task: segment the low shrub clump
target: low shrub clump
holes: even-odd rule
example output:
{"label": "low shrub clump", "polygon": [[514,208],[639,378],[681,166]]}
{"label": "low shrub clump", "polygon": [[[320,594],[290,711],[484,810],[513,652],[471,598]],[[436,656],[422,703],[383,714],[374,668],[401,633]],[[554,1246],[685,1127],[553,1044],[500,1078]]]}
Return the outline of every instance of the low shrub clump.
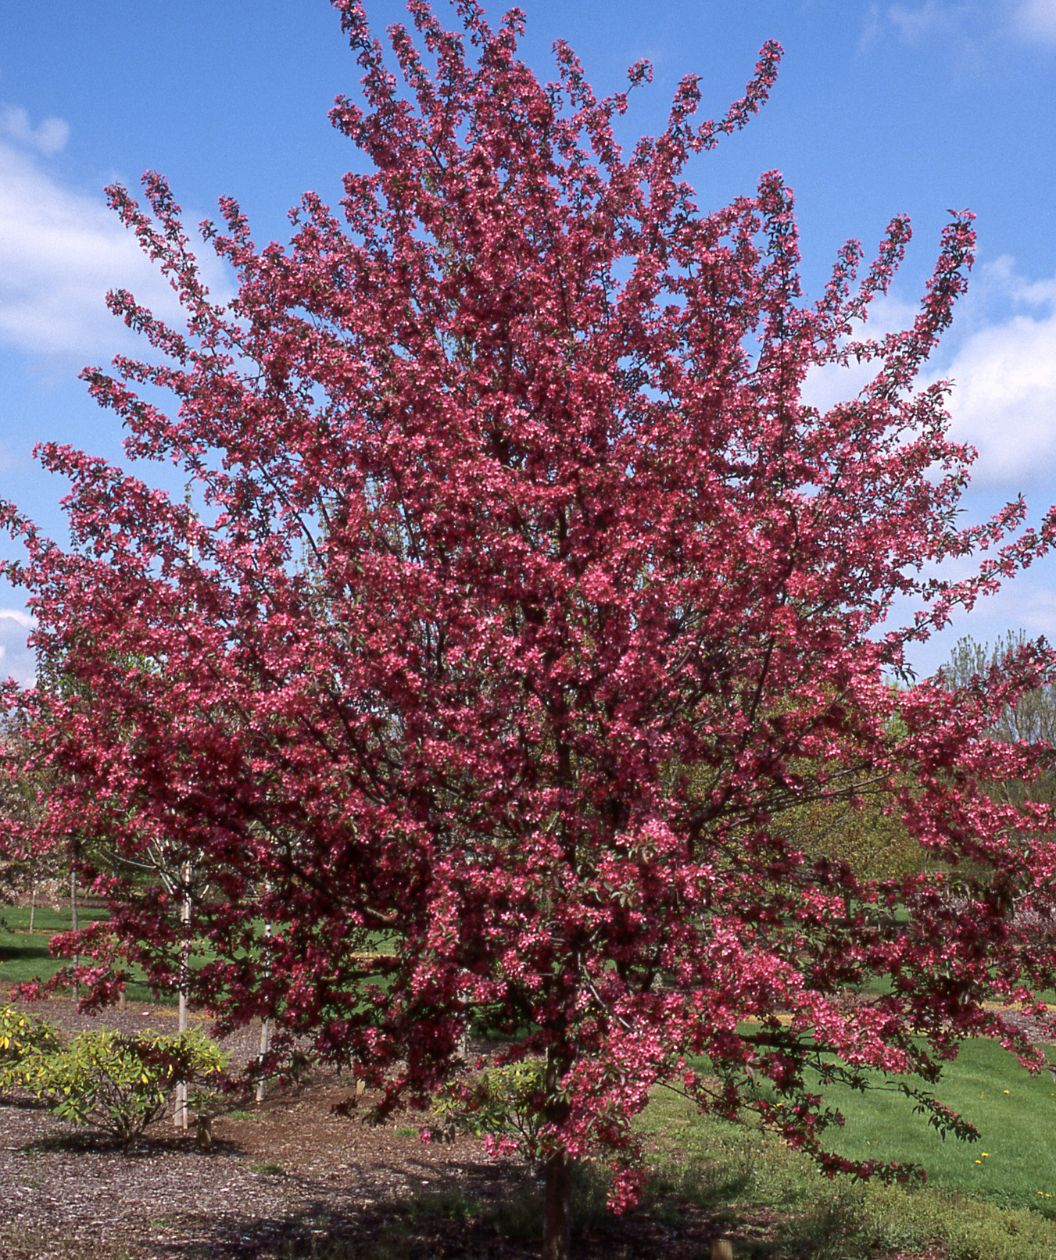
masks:
{"label": "low shrub clump", "polygon": [[431,1135],[447,1139],[457,1133],[466,1133],[485,1138],[493,1150],[517,1150],[531,1162],[537,1162],[541,1156],[539,1133],[544,1121],[541,1106],[545,1093],[545,1062],[538,1058],[528,1058],[505,1065],[489,1068],[466,1080],[452,1083],[433,1102],[434,1123],[429,1130]]}
{"label": "low shrub clump", "polygon": [[106,1029],[83,1031],[64,1045],[50,1044],[33,1047],[10,1064],[0,1065],[0,1084],[23,1088],[45,1103],[53,1113],[75,1124],[97,1128],[123,1144],[128,1145],[165,1112],[171,1092],[180,1081],[193,1088],[219,1080],[228,1060],[218,1046],[198,1030],[178,1035],[145,1033],[129,1036]]}
{"label": "low shrub clump", "polygon": [[0,1009],[0,1092],[14,1084],[14,1073],[29,1056],[54,1053],[61,1045],[58,1035],[50,1024],[9,1005],[2,1005]]}

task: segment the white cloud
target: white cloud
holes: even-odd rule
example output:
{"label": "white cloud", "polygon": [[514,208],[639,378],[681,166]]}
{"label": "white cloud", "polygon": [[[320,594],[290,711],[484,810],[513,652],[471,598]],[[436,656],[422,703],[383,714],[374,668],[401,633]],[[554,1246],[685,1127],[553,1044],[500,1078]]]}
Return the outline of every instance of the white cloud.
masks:
{"label": "white cloud", "polygon": [[974,332],[959,349],[945,373],[955,381],[950,406],[954,419],[953,433],[973,444],[981,454],[972,478],[981,485],[1001,485],[1012,491],[1045,476],[1049,476],[1056,460],[1056,312],[1041,318],[1020,314],[1000,324]]}
{"label": "white cloud", "polygon": [[127,287],[144,294],[144,299],[158,298],[161,283],[130,237],[101,200],[63,186],[30,157],[8,145],[0,144],[0,341],[27,352],[64,352],[89,357],[114,348],[119,325],[105,308],[104,297],[109,287]]}
{"label": "white cloud", "polygon": [[[954,383],[948,406],[953,418],[951,435],[974,446],[980,455],[972,470],[973,484],[1011,495],[1051,477],[1056,461],[1056,278],[1031,279],[1018,274],[1012,259],[1004,255],[982,267],[981,282],[975,289],[983,316],[939,363],[933,363],[921,383],[946,378]],[[853,397],[872,379],[876,365],[851,363],[847,368],[831,365],[810,370],[803,388],[802,401],[823,410]],[[863,334],[876,337],[893,330],[910,327],[916,312],[915,306],[892,296],[878,301]],[[985,317],[996,306],[1003,310],[1000,318]]]}
{"label": "white cloud", "polygon": [[1018,32],[1026,37],[1044,42],[1056,43],[1056,0],[1019,0],[1013,16],[1013,25]]}
{"label": "white cloud", "polygon": [[30,629],[35,625],[35,621],[31,614],[21,609],[0,608],[0,626],[9,622],[26,630]]}
{"label": "white cloud", "polygon": [[67,121],[56,117],[45,117],[35,128],[32,124],[28,112],[22,107],[4,103],[0,108],[0,135],[25,147],[34,149],[46,156],[53,156],[64,148],[68,140],[70,129]]}
{"label": "white cloud", "polygon": [[0,677],[12,676],[23,686],[31,685],[35,680],[35,655],[27,648],[26,641],[29,632],[34,626],[34,620],[24,609],[10,608],[0,608]]}
{"label": "white cloud", "polygon": [[[179,305],[167,283],[141,253],[134,238],[106,207],[102,193],[90,195],[61,181],[34,155],[0,139],[0,343],[31,353],[74,355],[79,364],[129,347],[129,335],[104,306],[107,289],[128,288],[160,317],[179,321]],[[204,270],[215,292],[223,286],[223,272],[211,254],[206,254]],[[146,345],[137,339],[136,344],[142,351]]]}
{"label": "white cloud", "polygon": [[947,53],[954,45],[961,57],[979,52],[996,38],[1007,36],[1032,42],[1056,43],[1056,0],[899,0],[885,5],[871,4],[865,17],[860,44],[862,48],[874,46],[888,29],[906,44],[915,45],[940,39]]}
{"label": "white cloud", "polygon": [[1019,275],[1011,258],[1003,255],[984,266],[981,276],[984,308],[999,305],[1005,308],[1004,316],[975,326],[940,373],[955,382],[950,402],[955,435],[974,444],[981,455],[973,470],[973,479],[978,485],[999,487],[1010,494],[1050,476],[1056,461],[1056,277],[1033,279]]}
{"label": "white cloud", "polygon": [[[877,370],[877,364],[851,362],[848,366],[833,364],[811,368],[804,383],[801,397],[803,402],[823,412],[840,402],[850,401],[872,380]],[[854,337],[879,339],[888,333],[912,326],[917,310],[917,306],[891,295],[884,295],[875,299],[870,306],[868,323],[855,326]]]}

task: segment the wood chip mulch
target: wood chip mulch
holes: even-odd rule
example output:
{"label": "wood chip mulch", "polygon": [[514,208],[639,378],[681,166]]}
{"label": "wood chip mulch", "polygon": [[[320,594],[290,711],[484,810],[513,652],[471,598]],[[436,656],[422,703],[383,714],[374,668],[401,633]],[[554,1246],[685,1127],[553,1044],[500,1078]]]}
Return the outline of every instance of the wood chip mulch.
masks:
{"label": "wood chip mulch", "polygon": [[[512,1195],[531,1203],[532,1180],[525,1167],[490,1160],[474,1138],[427,1146],[421,1142],[412,1116],[375,1128],[334,1113],[333,1106],[349,1098],[350,1089],[334,1076],[324,1075],[270,1097],[259,1107],[215,1120],[213,1150],[198,1151],[192,1134],[175,1130],[170,1120],[157,1123],[137,1147],[126,1152],[55,1117],[28,1098],[0,1099],[0,1256],[5,1260],[290,1260],[302,1256],[325,1260],[526,1260],[539,1254],[529,1219],[519,1240],[498,1235],[494,1221],[478,1207]],[[623,1260],[656,1256],[671,1260],[706,1254],[717,1224],[702,1213],[672,1229],[643,1215],[605,1224],[578,1243],[576,1256]],[[123,1031],[172,1028],[172,1010],[131,1006],[124,1011],[108,1010],[99,1021]],[[53,999],[35,1010],[71,1032],[92,1022],[69,1002]],[[257,1049],[257,1030],[247,1028],[226,1045],[244,1063]]]}

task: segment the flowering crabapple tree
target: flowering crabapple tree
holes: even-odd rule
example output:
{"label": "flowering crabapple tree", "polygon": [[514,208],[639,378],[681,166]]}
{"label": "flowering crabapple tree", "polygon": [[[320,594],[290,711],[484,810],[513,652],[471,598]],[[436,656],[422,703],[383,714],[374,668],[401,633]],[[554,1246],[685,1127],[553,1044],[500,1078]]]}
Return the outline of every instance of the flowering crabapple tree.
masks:
{"label": "flowering crabapple tree", "polygon": [[[26,550],[7,575],[28,592],[40,660],[78,685],[21,693],[34,762],[54,772],[38,835],[103,835],[132,859],[159,846],[210,879],[189,929],[212,953],[191,978],[193,997],[229,1026],[264,1014],[383,1091],[381,1109],[425,1102],[457,1070],[470,1021],[502,1033],[504,1059],[544,1058],[538,1133],[545,1170],[545,1254],[567,1255],[570,1164],[599,1154],[612,1165],[612,1208],[632,1206],[642,1177],[633,1119],[661,1082],[724,1117],[748,1109],[831,1172],[905,1176],[900,1166],[850,1162],[828,1147],[822,1083],[916,1074],[904,1089],[941,1129],[972,1133],[929,1092],[963,1037],[990,1035],[1026,1057],[1035,1053],[1007,1008],[1055,980],[1047,927],[1056,854],[1049,807],[992,798],[982,785],[1038,773],[1050,750],[989,737],[995,714],[1053,675],[1048,650],[1030,644],[964,685],[908,681],[904,651],[1052,545],[1056,520],[1030,530],[1020,501],[976,527],[956,523],[973,452],[949,439],[944,384],[915,384],[963,289],[974,243],[969,214],[952,217],[913,326],[875,339],[862,331],[872,299],[887,291],[911,231],[898,216],[861,274],[862,248],[848,242],[816,301],[801,295],[792,195],[776,171],[723,209],[699,209],[686,164],[744,124],[772,90],[780,49],[766,44],[745,95],[716,121],[701,121],[697,80],[680,83],[663,133],[622,148],[614,132],[629,92],[597,98],[570,48],[556,44],[557,81],[543,85],[518,57],[519,11],[490,26],[477,0],[457,0],[461,31],[447,31],[424,0],[410,0],[411,26],[390,29],[391,64],[355,0],[335,0],[363,77],[360,104],[339,97],[331,118],[365,159],[333,207],[309,193],[293,212],[290,243],[258,246],[235,200],[200,231],[237,277],[236,297],[221,305],[206,290],[170,187],[149,173],[144,205],[116,186],[110,202],[181,297],[187,326],[167,326],[121,290],[109,305],[150,343],[147,357],[84,372],[91,394],[124,421],[129,461],[174,463],[194,485],[193,505],[69,446],[45,445],[43,464],[68,479],[69,544],[48,540],[11,506],[5,519]],[[930,857],[920,868],[880,878],[802,845],[783,819],[815,802],[883,807]],[[98,880],[112,901],[111,942],[160,984],[176,975],[182,941],[169,890],[116,873]],[[868,385],[824,412],[803,397],[809,371],[855,359],[872,367]],[[972,578],[933,577],[945,558],[977,556]],[[101,1000],[113,994],[116,974],[97,961],[87,974]],[[918,609],[901,630],[889,621],[896,598]]]}

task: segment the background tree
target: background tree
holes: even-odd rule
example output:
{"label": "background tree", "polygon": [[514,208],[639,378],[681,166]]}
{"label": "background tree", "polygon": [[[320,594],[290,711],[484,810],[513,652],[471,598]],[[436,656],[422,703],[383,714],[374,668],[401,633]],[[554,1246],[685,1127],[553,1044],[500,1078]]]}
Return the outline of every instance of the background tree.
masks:
{"label": "background tree", "polygon": [[[1025,692],[1000,712],[989,731],[994,737],[1008,743],[1025,743],[1040,751],[1036,777],[1026,782],[1017,780],[989,785],[991,792],[1018,803],[1030,800],[1053,806],[1056,802],[1056,769],[1049,751],[1056,746],[1056,687],[1050,682]],[[941,677],[948,686],[969,689],[986,689],[991,678],[1004,672],[1007,662],[1014,671],[1018,658],[1032,646],[1024,631],[1008,631],[992,645],[983,644],[966,635],[958,641],[947,664],[942,667]]]}
{"label": "background tree", "polygon": [[896,782],[881,789],[835,800],[823,799],[789,810],[782,818],[780,829],[794,847],[813,859],[846,865],[859,876],[869,879],[888,879],[921,873],[938,865],[929,849],[921,844],[903,822],[899,802],[899,786]]}
{"label": "background tree", "polygon": [[[632,1120],[659,1081],[726,1116],[747,1107],[831,1171],[905,1173],[840,1159],[821,1140],[831,1118],[807,1071],[864,1083],[866,1068],[935,1079],[962,1037],[988,1035],[1030,1053],[1013,1020],[992,1005],[1056,980],[1043,937],[1056,860],[1049,808],[990,796],[984,784],[1032,773],[1035,753],[987,734],[1000,712],[1054,675],[1049,652],[1027,646],[982,688],[950,689],[937,679],[892,692],[906,647],[1053,544],[1054,520],[1024,531],[1021,502],[976,528],[955,526],[971,452],[948,439],[944,385],[913,385],[964,287],[973,241],[969,215],[953,217],[913,326],[878,339],[848,340],[902,257],[910,225],[896,217],[860,282],[861,247],[847,243],[819,300],[801,297],[791,194],[775,171],[727,207],[702,213],[684,176],[688,160],[746,122],[773,85],[779,49],[767,44],[745,96],[718,121],[699,121],[697,80],[679,85],[665,131],[623,151],[613,131],[628,93],[597,99],[568,47],[556,45],[558,82],[543,86],[517,57],[520,12],[490,28],[476,0],[458,0],[464,34],[446,32],[423,0],[408,5],[420,42],[400,26],[390,32],[403,90],[354,0],[336,3],[363,75],[363,106],[339,98],[331,117],[370,165],[346,176],[338,210],[310,193],[293,213],[292,241],[258,247],[236,202],[202,232],[235,271],[238,295],[225,309],[205,291],[169,186],[148,174],[146,210],[118,187],[110,200],[182,298],[188,327],[170,329],[121,291],[110,302],[157,354],[85,374],[93,395],[125,421],[129,459],[178,463],[195,482],[198,512],[95,457],[46,445],[43,463],[69,479],[70,546],[47,541],[11,507],[5,517],[27,554],[7,575],[28,590],[42,657],[59,659],[83,689],[21,696],[37,761],[63,768],[42,828],[109,827],[131,858],[166,837],[210,875],[190,928],[217,952],[191,979],[193,994],[232,1024],[264,1013],[385,1091],[381,1108],[426,1101],[457,1067],[466,1022],[482,1017],[508,1034],[506,1058],[545,1057],[536,1136],[546,1175],[546,1255],[566,1255],[570,1162],[599,1151],[613,1164],[612,1206],[631,1204],[641,1178]],[[810,852],[784,823],[789,813],[881,792],[937,869],[883,877]],[[131,900],[119,874],[110,883],[114,928],[156,981],[178,973],[180,940],[164,888]],[[808,369],[853,358],[873,366],[868,386],[823,414],[800,397]],[[922,566],[987,548],[990,556],[966,582],[920,578]],[[921,611],[906,629],[884,629],[895,597],[915,599]],[[136,390],[171,390],[171,416]],[[1012,901],[1039,907],[1039,917],[1011,919]],[[964,1132],[958,1119],[934,1104],[935,1123]]]}
{"label": "background tree", "polygon": [[34,931],[37,903],[43,888],[53,900],[61,895],[69,865],[63,847],[41,843],[37,825],[41,814],[40,795],[42,788],[40,776],[28,774],[25,769],[27,752],[20,723],[16,720],[4,722],[0,734],[0,815],[4,820],[0,845],[0,905],[29,898],[29,931]]}
{"label": "background tree", "polygon": [[[789,845],[811,860],[822,860],[839,867],[846,865],[855,876],[871,879],[903,877],[936,867],[936,862],[929,849],[921,844],[903,822],[899,804],[900,790],[908,784],[899,780],[873,779],[862,784],[859,790],[826,794],[786,807],[774,821],[775,828]],[[792,766],[798,776],[808,781],[817,777],[819,767],[808,764]],[[707,772],[703,771],[697,776],[694,786],[700,792],[707,784]],[[888,720],[895,729],[900,729],[897,715]]]}

